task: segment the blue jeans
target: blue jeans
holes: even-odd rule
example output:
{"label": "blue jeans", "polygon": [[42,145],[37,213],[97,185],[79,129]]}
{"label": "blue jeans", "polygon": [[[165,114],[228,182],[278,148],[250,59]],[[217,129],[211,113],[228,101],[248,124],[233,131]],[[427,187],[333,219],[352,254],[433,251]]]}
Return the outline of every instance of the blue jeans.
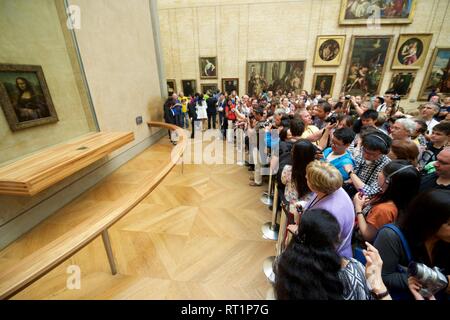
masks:
{"label": "blue jeans", "polygon": [[181,117],[181,127],[184,128],[188,129],[189,127],[189,122],[188,113],[186,112],[182,112]]}

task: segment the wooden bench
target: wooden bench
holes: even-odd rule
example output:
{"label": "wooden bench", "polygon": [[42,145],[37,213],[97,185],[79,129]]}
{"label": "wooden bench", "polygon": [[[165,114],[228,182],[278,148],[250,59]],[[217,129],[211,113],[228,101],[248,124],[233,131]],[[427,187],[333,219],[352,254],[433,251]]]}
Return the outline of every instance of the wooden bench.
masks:
{"label": "wooden bench", "polygon": [[96,132],[87,134],[71,142],[57,145],[38,152],[32,155],[0,168],[0,194],[23,196],[32,196],[48,188],[105,156],[113,151],[134,140],[134,134],[131,132]]}
{"label": "wooden bench", "polygon": [[146,197],[165,177],[182,157],[187,144],[187,137],[185,131],[177,126],[158,122],[148,122],[149,126],[161,127],[177,131],[180,138],[171,155],[171,158],[160,172],[156,176],[148,177],[141,187],[131,195],[125,199],[116,201],[112,207],[107,211],[86,220],[71,230],[22,260],[7,270],[1,272],[0,277],[0,299],[7,299],[13,296],[31,284],[56,267],[88,244],[101,234],[105,246],[112,273],[116,275],[117,271],[108,235],[108,228],[130,211]]}

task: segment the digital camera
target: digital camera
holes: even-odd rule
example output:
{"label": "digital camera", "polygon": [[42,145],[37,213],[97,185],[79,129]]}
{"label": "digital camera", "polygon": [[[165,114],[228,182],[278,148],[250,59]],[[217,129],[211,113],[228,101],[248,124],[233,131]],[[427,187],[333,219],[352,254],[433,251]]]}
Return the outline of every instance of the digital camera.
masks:
{"label": "digital camera", "polygon": [[337,116],[334,114],[332,114],[328,116],[324,121],[333,124],[337,122]]}
{"label": "digital camera", "polygon": [[446,276],[442,274],[438,267],[430,268],[424,264],[419,263],[415,262],[411,262],[408,266],[408,275],[413,277],[421,283],[422,287],[419,292],[419,294],[426,298],[428,298],[448,286],[448,280]]}

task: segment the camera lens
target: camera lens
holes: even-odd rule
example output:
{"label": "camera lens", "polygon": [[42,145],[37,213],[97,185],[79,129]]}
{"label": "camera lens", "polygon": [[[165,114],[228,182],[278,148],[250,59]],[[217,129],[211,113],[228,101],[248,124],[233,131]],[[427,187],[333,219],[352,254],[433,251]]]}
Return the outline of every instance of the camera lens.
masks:
{"label": "camera lens", "polygon": [[414,277],[417,276],[418,272],[419,272],[417,263],[413,262],[410,262],[409,266],[408,264],[408,271],[409,275]]}

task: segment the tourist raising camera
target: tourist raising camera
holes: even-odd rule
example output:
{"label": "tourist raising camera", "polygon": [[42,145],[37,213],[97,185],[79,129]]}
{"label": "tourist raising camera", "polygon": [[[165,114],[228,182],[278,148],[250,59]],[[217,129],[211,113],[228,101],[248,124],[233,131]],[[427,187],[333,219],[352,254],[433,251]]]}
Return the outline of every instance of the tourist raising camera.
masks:
{"label": "tourist raising camera", "polygon": [[[384,264],[382,272],[383,280],[394,299],[413,299],[419,293],[421,288],[426,288],[437,299],[449,300],[450,287],[441,285],[443,281],[449,282],[450,262],[449,256],[450,248],[450,190],[429,190],[418,195],[410,204],[404,216],[400,217],[397,230],[384,227],[379,233],[374,244],[379,251]],[[444,270],[446,280],[442,280],[429,272],[415,272],[409,267],[411,262],[421,263],[430,268],[437,267]],[[427,295],[424,299],[432,297]]]}

